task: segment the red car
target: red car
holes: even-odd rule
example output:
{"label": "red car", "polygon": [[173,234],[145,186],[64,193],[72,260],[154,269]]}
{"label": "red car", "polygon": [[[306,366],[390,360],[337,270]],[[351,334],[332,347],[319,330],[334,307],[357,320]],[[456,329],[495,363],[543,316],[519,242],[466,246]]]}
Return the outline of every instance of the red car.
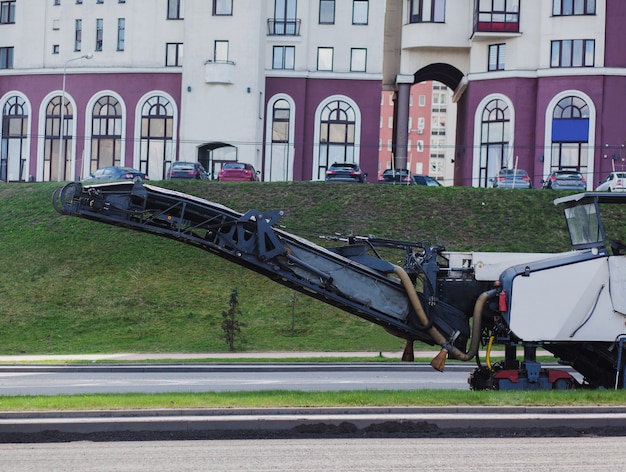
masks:
{"label": "red car", "polygon": [[218,173],[218,181],[259,181],[259,171],[256,171],[252,165],[245,163],[235,162],[237,163],[226,163]]}

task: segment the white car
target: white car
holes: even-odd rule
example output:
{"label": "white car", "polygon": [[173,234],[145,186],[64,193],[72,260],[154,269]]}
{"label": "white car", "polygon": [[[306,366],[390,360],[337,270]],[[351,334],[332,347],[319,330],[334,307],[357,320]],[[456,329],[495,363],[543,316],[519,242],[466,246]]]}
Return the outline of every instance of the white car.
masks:
{"label": "white car", "polygon": [[606,179],[602,181],[596,189],[596,191],[600,191],[617,192],[626,191],[626,172],[611,172]]}

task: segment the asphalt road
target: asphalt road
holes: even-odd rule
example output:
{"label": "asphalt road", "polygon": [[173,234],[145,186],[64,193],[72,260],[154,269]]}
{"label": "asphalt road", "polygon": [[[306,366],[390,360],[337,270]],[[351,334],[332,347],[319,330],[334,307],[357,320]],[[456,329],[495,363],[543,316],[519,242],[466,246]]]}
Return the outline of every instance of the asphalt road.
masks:
{"label": "asphalt road", "polygon": [[299,364],[272,363],[250,364],[157,365],[153,364],[131,365],[108,365],[48,366],[44,365],[14,366],[0,366],[0,395],[44,395],[110,393],[206,392],[281,390],[318,391],[362,390],[469,389],[467,379],[474,366],[469,364],[450,364],[442,374],[426,364],[357,363],[343,364],[315,363]]}
{"label": "asphalt road", "polygon": [[87,442],[44,444],[20,444],[0,445],[0,471],[15,472],[85,470],[94,471],[153,472],[177,470],[182,472],[208,470],[218,472],[298,471],[302,472],[351,471],[375,472],[386,471],[518,471],[523,472],[542,471],[557,471],[578,472],[623,470],[626,462],[626,451],[622,438],[579,437],[575,438],[497,438],[486,440],[482,438],[450,438],[322,439],[293,440],[201,441]]}

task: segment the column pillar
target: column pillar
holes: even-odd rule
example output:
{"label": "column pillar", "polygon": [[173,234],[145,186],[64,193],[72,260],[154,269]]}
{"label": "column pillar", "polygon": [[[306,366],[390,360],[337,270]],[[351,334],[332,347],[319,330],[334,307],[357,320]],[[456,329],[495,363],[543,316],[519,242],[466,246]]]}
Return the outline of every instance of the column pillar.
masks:
{"label": "column pillar", "polygon": [[394,155],[394,168],[402,169],[406,169],[407,165],[407,158],[409,116],[410,90],[413,80],[413,76],[397,76],[397,88],[396,97],[394,105],[395,106],[394,135],[395,150]]}

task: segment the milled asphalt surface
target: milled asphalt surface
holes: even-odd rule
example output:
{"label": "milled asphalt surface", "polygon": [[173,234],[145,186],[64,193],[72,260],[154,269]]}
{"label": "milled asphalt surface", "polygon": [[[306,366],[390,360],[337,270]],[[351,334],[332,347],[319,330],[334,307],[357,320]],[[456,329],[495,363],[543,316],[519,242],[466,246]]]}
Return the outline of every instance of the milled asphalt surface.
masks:
{"label": "milled asphalt surface", "polygon": [[[51,442],[81,440],[96,440],[184,439],[292,437],[446,437],[565,436],[598,435],[626,436],[626,406],[605,407],[374,407],[296,408],[163,409],[157,410],[40,411],[16,412],[2,410],[0,397],[0,442]],[[329,353],[291,352],[287,353],[159,354],[125,354],[46,356],[0,356],[0,363],[3,372],[10,371],[12,366],[19,370],[26,363],[31,369],[40,363],[42,369],[51,365],[77,361],[106,361],[112,364],[133,362],[213,359],[292,358],[312,359],[326,357],[372,358],[381,355],[385,357],[400,358],[402,353],[341,352]],[[416,358],[430,358],[436,356],[437,351],[415,352]]]}

